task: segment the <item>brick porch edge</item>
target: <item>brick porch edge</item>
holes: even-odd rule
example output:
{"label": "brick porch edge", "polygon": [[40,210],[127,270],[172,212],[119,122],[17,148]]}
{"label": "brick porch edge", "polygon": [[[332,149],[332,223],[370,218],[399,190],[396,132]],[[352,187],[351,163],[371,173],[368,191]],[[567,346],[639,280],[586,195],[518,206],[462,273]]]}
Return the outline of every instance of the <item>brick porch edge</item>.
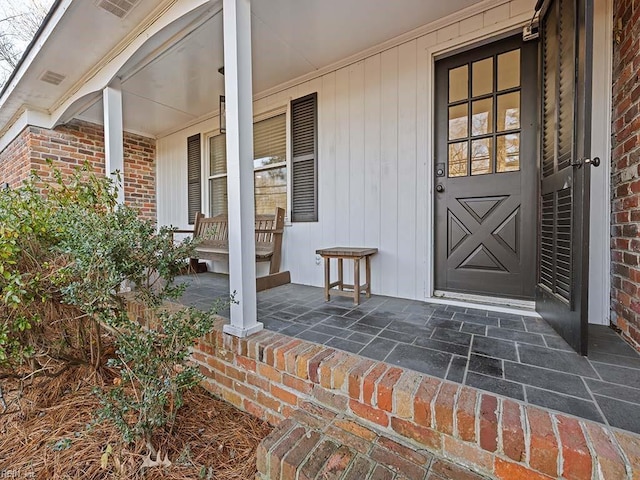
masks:
{"label": "brick porch edge", "polygon": [[[321,412],[329,411],[341,414],[349,434],[365,439],[373,431],[419,450],[425,450],[471,468],[481,474],[506,480],[563,478],[570,479],[640,479],[640,436],[610,428],[594,422],[565,415],[496,395],[309,342],[265,330],[247,338],[241,339],[224,334],[221,327],[226,321],[220,318],[212,332],[199,341],[191,356],[205,377],[203,387],[239,408],[276,425],[286,418],[299,417],[298,411],[303,408],[306,416],[317,413],[320,424],[327,421]],[[142,306],[129,302],[129,313],[141,320],[151,320]],[[258,456],[269,453],[262,447]],[[258,458],[258,465],[266,463],[264,459]]]}

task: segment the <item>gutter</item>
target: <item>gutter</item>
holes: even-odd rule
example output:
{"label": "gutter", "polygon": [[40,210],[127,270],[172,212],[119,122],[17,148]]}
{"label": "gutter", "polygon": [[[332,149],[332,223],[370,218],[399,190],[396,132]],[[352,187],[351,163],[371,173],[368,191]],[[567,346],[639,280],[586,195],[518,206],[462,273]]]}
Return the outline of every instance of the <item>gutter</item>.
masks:
{"label": "gutter", "polygon": [[55,0],[32,39],[23,53],[20,59],[0,92],[0,99],[3,97],[9,86],[15,78],[18,72],[29,54],[39,40],[41,35],[63,0]]}

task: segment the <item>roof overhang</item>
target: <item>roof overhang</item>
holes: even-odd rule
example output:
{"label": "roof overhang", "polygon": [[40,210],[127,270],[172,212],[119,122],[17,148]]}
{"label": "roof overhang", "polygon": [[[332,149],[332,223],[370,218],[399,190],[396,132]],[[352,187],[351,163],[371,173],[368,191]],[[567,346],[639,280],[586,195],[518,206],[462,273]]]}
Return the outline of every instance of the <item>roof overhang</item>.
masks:
{"label": "roof overhang", "polygon": [[[156,137],[213,114],[217,109],[219,96],[224,91],[224,78],[218,72],[223,60],[221,0],[140,0],[123,19],[97,7],[100,2],[81,0],[58,0],[0,98],[0,149],[4,148],[26,124],[50,128],[74,118],[102,123],[102,90],[117,76],[122,83],[125,130]],[[252,7],[253,87],[257,98],[338,67],[358,61],[367,54],[455,23],[493,7],[509,8],[508,0],[451,0],[444,2],[437,0],[304,0],[273,0],[262,2],[253,0]],[[63,76],[58,86],[41,80],[46,73]],[[525,7],[533,11],[535,0]]]}

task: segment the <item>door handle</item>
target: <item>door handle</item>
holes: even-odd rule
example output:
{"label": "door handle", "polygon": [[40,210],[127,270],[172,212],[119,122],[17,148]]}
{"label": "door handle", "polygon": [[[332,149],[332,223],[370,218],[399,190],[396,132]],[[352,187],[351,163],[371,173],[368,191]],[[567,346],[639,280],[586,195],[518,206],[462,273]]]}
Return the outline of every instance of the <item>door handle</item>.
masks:
{"label": "door handle", "polygon": [[571,166],[580,168],[584,165],[592,165],[593,167],[597,167],[600,165],[601,161],[599,157],[594,157],[593,159],[589,158],[585,158],[576,160],[571,162]]}
{"label": "door handle", "polygon": [[437,184],[435,188],[438,193],[442,193],[445,190],[443,185],[441,184]]}

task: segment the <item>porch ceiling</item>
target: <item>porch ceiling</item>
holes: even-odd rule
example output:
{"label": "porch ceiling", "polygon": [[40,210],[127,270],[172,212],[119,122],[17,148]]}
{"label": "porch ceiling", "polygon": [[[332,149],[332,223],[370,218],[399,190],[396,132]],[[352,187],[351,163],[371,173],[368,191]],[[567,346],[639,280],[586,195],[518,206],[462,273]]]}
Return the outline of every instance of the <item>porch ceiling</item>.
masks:
{"label": "porch ceiling", "polygon": [[[350,0],[346,2],[339,0],[271,0],[252,2],[253,91],[258,94],[287,81],[307,74],[475,4],[475,0],[451,0],[444,2],[433,0]],[[162,32],[151,39],[117,74],[123,79],[124,125],[126,130],[158,136],[217,110],[219,95],[223,94],[224,78],[217,71],[223,64],[222,29],[222,13],[216,8],[200,14],[199,18],[183,19],[172,26],[170,31]],[[99,99],[77,117],[102,124],[102,103]]]}

